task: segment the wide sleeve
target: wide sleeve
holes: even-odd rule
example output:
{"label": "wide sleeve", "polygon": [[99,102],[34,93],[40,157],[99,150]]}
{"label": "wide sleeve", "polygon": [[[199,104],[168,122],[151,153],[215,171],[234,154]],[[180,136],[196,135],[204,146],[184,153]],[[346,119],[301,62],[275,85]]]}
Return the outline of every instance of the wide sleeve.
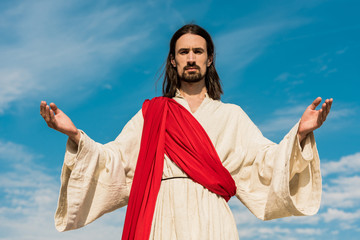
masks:
{"label": "wide sleeve", "polygon": [[119,136],[113,141],[107,144],[103,145],[94,141],[81,131],[81,138],[78,146],[69,139],[67,143],[64,161],[61,174],[61,186],[57,209],[55,215],[55,226],[58,231],[64,231],[79,228],[93,221],[104,214],[110,212],[127,204],[137,159],[139,150],[143,124],[143,118],[140,110],[125,126]]}
{"label": "wide sleeve", "polygon": [[237,191],[236,195],[254,215],[263,220],[267,220],[289,216],[302,215],[313,215],[318,211],[321,199],[321,185],[320,162],[313,133],[309,134],[305,140],[303,148],[300,145],[297,135],[299,123],[295,125],[278,145],[265,138],[260,131],[242,110],[241,110],[237,118],[237,131],[235,131],[237,141],[232,149],[240,149],[241,153],[236,159],[233,171],[231,171],[237,186]]}

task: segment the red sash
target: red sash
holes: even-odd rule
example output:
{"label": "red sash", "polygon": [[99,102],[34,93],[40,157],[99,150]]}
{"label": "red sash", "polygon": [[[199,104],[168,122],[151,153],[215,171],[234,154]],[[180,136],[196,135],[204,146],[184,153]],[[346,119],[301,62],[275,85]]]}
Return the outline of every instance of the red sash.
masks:
{"label": "red sash", "polygon": [[144,239],[149,239],[154,211],[157,197],[160,187],[163,170],[164,158],[164,153],[173,161],[194,181],[202,185],[211,191],[221,196],[227,201],[235,194],[236,190],[235,183],[227,169],[223,166],[211,141],[207,134],[200,124],[192,115],[189,111],[172,99],[164,97],[158,97],[151,100],[146,100],[143,105],[142,109],[144,118],[144,122],[140,150],[129,199],[122,238],[123,240]]}

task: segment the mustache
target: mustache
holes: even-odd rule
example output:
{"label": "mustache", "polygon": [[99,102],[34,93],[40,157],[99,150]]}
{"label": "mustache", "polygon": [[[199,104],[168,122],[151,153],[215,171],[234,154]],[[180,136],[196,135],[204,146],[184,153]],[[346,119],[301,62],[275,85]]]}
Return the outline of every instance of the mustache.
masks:
{"label": "mustache", "polygon": [[187,70],[191,68],[193,69],[194,68],[198,70],[201,68],[197,65],[188,65],[184,67],[184,70]]}

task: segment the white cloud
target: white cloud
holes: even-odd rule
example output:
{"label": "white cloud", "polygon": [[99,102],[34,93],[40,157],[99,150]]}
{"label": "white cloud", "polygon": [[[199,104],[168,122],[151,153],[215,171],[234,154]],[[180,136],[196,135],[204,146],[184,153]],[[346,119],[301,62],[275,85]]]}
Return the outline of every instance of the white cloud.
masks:
{"label": "white cloud", "polygon": [[231,198],[229,202],[228,202],[231,209],[237,226],[241,226],[245,224],[255,224],[260,222],[260,220],[255,217],[236,197],[232,197],[234,198]]}
{"label": "white cloud", "polygon": [[347,212],[340,210],[332,208],[329,208],[326,213],[323,213],[322,216],[325,222],[337,221],[341,221],[352,222],[357,220],[360,219],[360,210],[358,210],[354,212]]}
{"label": "white cloud", "polygon": [[319,215],[317,213],[316,215],[310,216],[298,216],[283,218],[280,220],[285,223],[300,225],[298,224],[313,225],[319,223],[320,219],[321,220]]}
{"label": "white cloud", "polygon": [[274,133],[282,131],[289,131],[300,119],[302,115],[306,108],[306,106],[300,105],[296,106],[279,109],[274,111],[273,116],[266,121],[259,125],[259,127],[263,133]]}
{"label": "white cloud", "polygon": [[324,186],[324,190],[322,200],[322,206],[342,208],[351,208],[359,206],[360,200],[360,191],[358,191],[360,184],[360,176],[354,176],[350,177],[341,177],[333,179],[327,180]]}
{"label": "white cloud", "polygon": [[[302,105],[296,105],[275,110],[267,119],[259,125],[260,130],[264,133],[271,136],[278,132],[283,133],[288,131],[300,120],[302,115],[308,106],[300,104]],[[326,122],[322,128],[326,127],[327,129],[336,130],[347,126],[343,124],[339,124],[338,120],[344,121],[345,119],[349,119],[348,117],[354,114],[354,110],[349,108],[335,108],[337,109],[332,109],[328,117]],[[309,105],[311,104],[311,101],[308,101]],[[316,110],[320,109],[319,105]],[[358,166],[358,163],[353,166]],[[327,171],[325,168],[325,172]]]}
{"label": "white cloud", "polygon": [[5,69],[7,70],[2,69],[0,72],[0,114],[4,113],[4,109],[8,108],[8,104],[18,99],[18,97],[23,95],[24,93],[29,91],[38,90],[38,88],[31,80],[31,74],[25,69]]}
{"label": "white cloud", "polygon": [[293,229],[293,228],[274,226],[276,227],[255,227],[251,226],[253,227],[244,227],[239,229],[239,235],[240,239],[302,239],[306,236],[307,240],[308,239],[314,236],[318,236],[322,234],[324,230],[317,228],[297,228]]}
{"label": "white cloud", "polygon": [[321,235],[322,233],[322,229],[312,228],[296,228],[295,231],[296,233],[306,235]]}
{"label": "white cloud", "polygon": [[336,109],[332,109],[331,111],[331,115],[330,113],[329,118],[334,119],[344,119],[342,118],[347,117],[353,115],[354,115],[354,109],[340,108]]}
{"label": "white cloud", "polygon": [[[291,229],[278,227],[252,227],[244,226],[239,228],[239,235],[240,239],[246,238],[251,239],[257,238],[258,239],[266,239],[281,236],[285,236],[289,235],[292,231]],[[284,239],[280,237],[279,239]]]}
{"label": "white cloud", "polygon": [[336,52],[337,55],[341,55],[345,53],[348,49],[348,47],[346,47],[337,51]]}
{"label": "white cloud", "polygon": [[286,72],[285,72],[281,74],[275,78],[275,81],[281,81],[279,82],[287,81],[288,79],[291,75],[290,73]]}
{"label": "white cloud", "polygon": [[[285,73],[282,73],[275,78],[275,81],[280,82],[284,82],[289,80],[290,79],[299,79],[305,76],[306,75],[302,73],[298,74],[292,74],[288,72],[283,72]],[[298,84],[302,81],[300,80],[294,80],[290,82],[289,83],[293,85]]]}
{"label": "white cloud", "polygon": [[356,230],[360,230],[355,222],[359,221],[360,217],[360,210],[358,210],[360,205],[360,194],[359,190],[360,182],[360,176],[358,175],[360,168],[359,162],[360,160],[360,153],[356,153],[348,156],[341,157],[339,161],[326,162],[322,164],[322,174],[326,177],[323,183],[323,188],[322,207],[324,207],[324,211],[320,215],[324,222],[328,223],[330,222],[334,222],[343,230],[349,229]]}
{"label": "white cloud", "polygon": [[325,53],[317,57],[310,59],[310,61],[314,66],[313,65],[314,69],[313,72],[317,74],[324,74],[325,77],[329,76],[329,75],[338,71],[339,70],[335,67],[333,67],[333,58],[334,58],[338,57],[336,56],[342,54],[340,50],[339,52],[333,53]]}
{"label": "white cloud", "polygon": [[[0,213],[0,221],[5,224],[0,225],[0,230],[7,239],[67,239],[71,238],[82,239],[98,239],[102,238],[113,239],[119,239],[123,223],[125,213],[124,209],[106,215],[89,226],[82,229],[63,233],[57,233],[53,225],[53,216],[57,200],[59,185],[57,178],[48,174],[46,169],[41,169],[33,163],[38,156],[33,154],[22,145],[10,142],[0,141],[1,161],[7,161],[9,169],[0,175],[0,190],[2,194]],[[282,239],[299,239],[299,236],[320,236],[323,232],[317,227],[298,227],[304,224],[318,224],[319,217],[325,222],[342,221],[341,229],[350,228],[360,217],[360,210],[353,212],[340,210],[333,208],[343,206],[350,199],[356,205],[360,197],[354,198],[356,188],[359,184],[359,176],[332,179],[329,186],[325,185],[324,199],[331,197],[334,192],[342,191],[337,195],[343,198],[334,198],[332,202],[322,205],[323,207],[334,206],[325,212],[312,217],[297,217],[267,222],[262,222],[252,215],[236,198],[232,198],[229,203],[234,215],[239,231],[239,236],[244,239],[251,239],[255,237],[259,239],[273,238]],[[13,155],[15,161],[9,161]],[[27,232],[27,236],[23,236],[23,232]],[[354,194],[347,197],[347,193]]]}
{"label": "white cloud", "polygon": [[322,171],[322,174],[325,176],[335,173],[342,173],[348,175],[354,173],[358,173],[360,170],[360,152],[354,154],[342,157],[341,157],[339,161],[336,161],[324,162],[321,167]]}
{"label": "white cloud", "polygon": [[[131,5],[109,6],[102,5],[87,7],[88,11],[81,11],[82,5],[78,1],[71,4],[65,2],[33,1],[28,1],[11,5],[11,8],[1,12],[0,20],[3,24],[0,28],[7,28],[7,35],[15,39],[10,43],[4,42],[0,47],[1,52],[0,61],[2,68],[0,72],[0,114],[3,114],[10,104],[41,95],[54,97],[71,93],[92,84],[98,84],[112,65],[127,62],[143,49],[147,47],[149,42],[146,37],[152,29],[146,24],[136,24],[144,9],[135,4]],[[83,90],[80,94],[85,95],[90,93]],[[78,14],[71,13],[76,10]]]}
{"label": "white cloud", "polygon": [[[304,235],[309,236],[309,238],[317,239],[321,236],[327,235],[330,232],[335,235],[339,235],[344,231],[351,229],[353,231],[360,231],[357,223],[360,218],[360,193],[358,189],[360,185],[360,176],[357,175],[360,169],[358,164],[359,160],[359,152],[351,155],[342,157],[340,161],[321,164],[326,170],[322,171],[327,173],[326,177],[323,181],[323,192],[320,212],[314,216],[284,218],[267,222],[262,222],[254,218],[245,207],[241,206],[237,199],[232,199],[229,203],[234,215],[239,231],[240,238],[245,239],[302,239]],[[282,111],[276,112],[276,114],[281,115]],[[293,113],[298,112],[294,108]],[[333,223],[335,228],[331,228]]]}
{"label": "white cloud", "polygon": [[[302,239],[304,235],[311,236],[320,236],[323,232],[318,226],[320,218],[321,220],[320,215],[311,216],[303,217],[290,217],[284,218],[268,221],[262,221],[256,218],[237,198],[233,197],[229,202],[229,205],[234,216],[235,221],[237,225],[240,239]],[[305,225],[308,227],[301,227]]]}
{"label": "white cloud", "polygon": [[[271,42],[271,41],[276,35],[278,33],[282,31],[300,26],[308,22],[307,20],[302,19],[290,21],[268,21],[264,18],[264,22],[253,26],[241,27],[233,31],[225,33],[214,38],[217,48],[217,56],[222,64],[230,66],[232,71],[244,68],[260,55]],[[236,61],[236,65],[232,64]]]}
{"label": "white cloud", "polygon": [[19,162],[25,162],[27,163],[31,161],[35,156],[27,150],[25,146],[17,144],[12,142],[6,141],[4,141],[0,139],[0,159],[8,161],[13,164]]}
{"label": "white cloud", "polygon": [[34,240],[57,239],[81,239],[92,240],[105,238],[108,239],[119,239],[121,236],[121,231],[124,219],[125,209],[119,210],[111,214],[107,214],[100,219],[91,224],[91,227],[85,227],[79,230],[62,233],[57,232],[54,225],[54,215],[57,202],[59,186],[59,181],[57,176],[50,175],[48,169],[44,169],[35,164],[35,161],[38,156],[29,152],[25,146],[10,142],[0,141],[0,163],[7,164],[0,176],[0,192],[2,197],[0,199],[0,230],[1,234],[0,239]]}

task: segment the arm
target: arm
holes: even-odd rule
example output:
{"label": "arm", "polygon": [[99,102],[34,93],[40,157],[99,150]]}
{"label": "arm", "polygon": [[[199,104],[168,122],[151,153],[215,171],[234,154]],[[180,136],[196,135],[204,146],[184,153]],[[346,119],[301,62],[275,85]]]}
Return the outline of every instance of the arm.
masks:
{"label": "arm", "polygon": [[[44,101],[41,107],[41,114],[50,127],[55,129],[69,136],[66,148],[65,156],[61,174],[61,185],[58,204],[55,216],[55,223],[57,231],[65,231],[82,227],[93,221],[106,213],[114,210],[127,204],[138,153],[139,149],[143,120],[141,110],[128,122],[116,140],[103,145],[94,141],[82,131],[76,128],[65,114],[51,104],[52,108],[50,110]],[[54,108],[55,119],[51,120],[51,115]],[[75,132],[79,134],[77,139]]]}
{"label": "arm", "polygon": [[[248,140],[243,146],[245,153],[239,168],[239,172],[234,176],[237,186],[237,196],[252,213],[261,220],[267,220],[295,215],[312,215],[316,213],[320,203],[321,188],[320,164],[314,139],[312,134],[307,137],[306,142],[302,150],[297,139],[297,132],[299,124],[296,124],[282,140],[279,144],[272,143],[262,135],[255,125],[249,127],[249,131],[243,134]],[[303,154],[303,151],[310,152],[310,154]]]}
{"label": "arm", "polygon": [[316,213],[319,207],[321,195],[321,186],[320,163],[317,151],[314,137],[312,131],[317,128],[322,124],[330,110],[332,99],[326,101],[321,110],[315,111],[316,106],[320,103],[321,99],[318,99],[306,109],[300,122],[294,126],[279,144],[275,144],[265,138],[254,124],[245,116],[239,121],[241,126],[238,134],[240,141],[241,152],[245,152],[239,160],[238,171],[234,176],[237,186],[237,197],[259,218],[264,220],[295,215],[311,215]]}

